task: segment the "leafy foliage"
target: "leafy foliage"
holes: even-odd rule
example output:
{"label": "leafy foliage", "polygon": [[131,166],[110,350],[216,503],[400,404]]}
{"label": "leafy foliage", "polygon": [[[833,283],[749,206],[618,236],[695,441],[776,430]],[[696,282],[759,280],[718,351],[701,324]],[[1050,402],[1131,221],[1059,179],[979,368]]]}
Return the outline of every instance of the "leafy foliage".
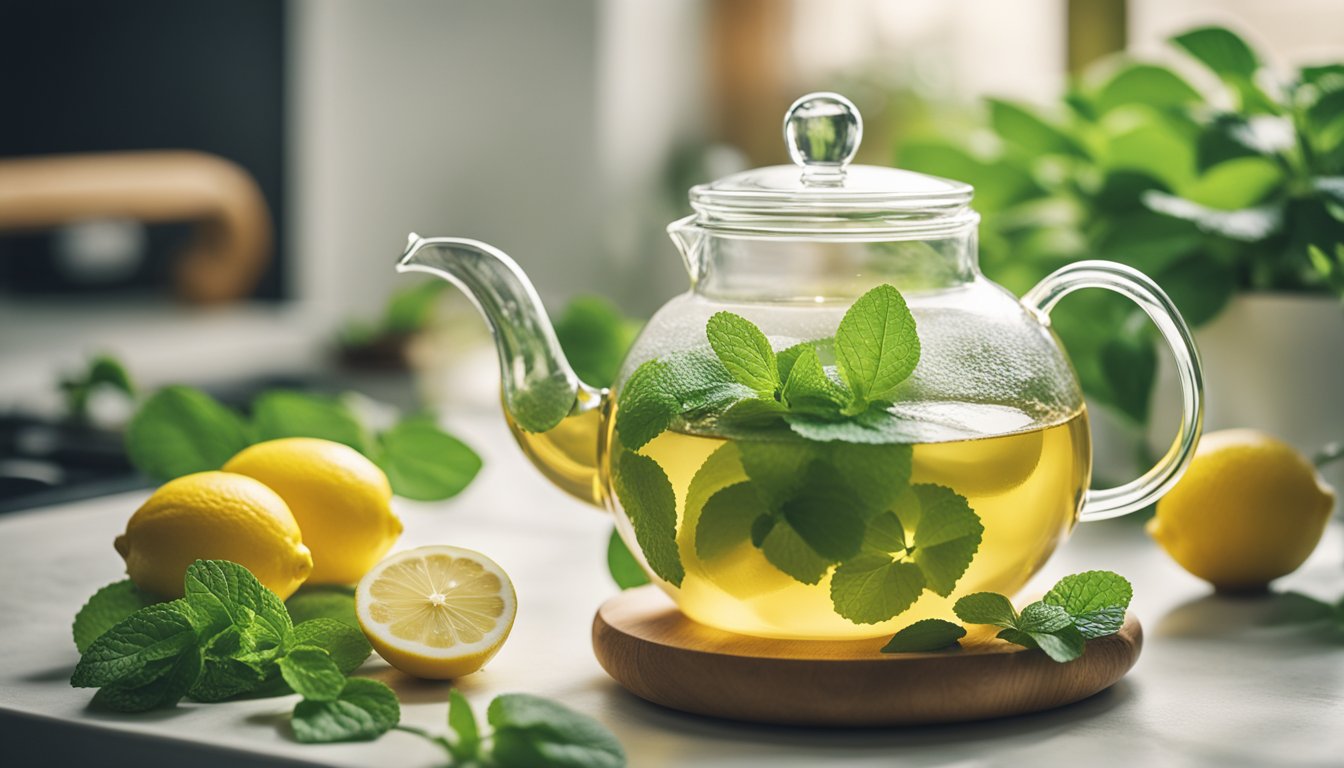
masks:
{"label": "leafy foliage", "polygon": [[[1344,294],[1344,64],[1310,66],[1276,79],[1249,45],[1230,30],[1210,26],[1178,35],[1169,42],[1217,78],[1217,91],[1201,92],[1172,69],[1156,64],[1123,60],[1104,61],[1073,84],[1050,111],[996,99],[988,100],[986,126],[997,141],[993,153],[967,152],[968,136],[906,141],[896,159],[903,167],[964,180],[976,186],[975,208],[982,214],[981,263],[987,275],[1020,295],[1055,268],[1082,258],[1103,258],[1128,264],[1150,275],[1168,292],[1192,326],[1215,318],[1236,290],[1325,291]],[[1155,334],[1138,309],[1118,296],[1081,294],[1058,306],[1054,323],[1090,396],[1137,423],[1146,423],[1155,375]]]}
{"label": "leafy foliage", "polygon": [[141,404],[128,426],[125,441],[130,460],[137,468],[158,480],[166,480],[195,472],[217,470],[235,454],[252,443],[284,437],[313,437],[344,443],[367,455],[385,471],[396,494],[418,500],[438,500],[452,497],[463,490],[481,468],[481,459],[470,447],[438,427],[433,419],[422,415],[410,416],[375,437],[346,399],[289,390],[273,390],[261,394],[252,402],[252,419],[247,419],[200,390],[183,386],[170,386],[154,393]]}

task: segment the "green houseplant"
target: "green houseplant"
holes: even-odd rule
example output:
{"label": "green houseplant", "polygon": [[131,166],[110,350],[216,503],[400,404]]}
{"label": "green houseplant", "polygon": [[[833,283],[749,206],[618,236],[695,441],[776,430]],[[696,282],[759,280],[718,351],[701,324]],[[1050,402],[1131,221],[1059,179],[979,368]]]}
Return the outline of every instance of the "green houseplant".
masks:
{"label": "green houseplant", "polygon": [[[1104,61],[1076,80],[1049,110],[994,98],[987,101],[987,123],[974,135],[905,140],[897,149],[898,166],[969,181],[976,187],[975,205],[982,215],[982,267],[991,278],[1019,293],[1059,266],[1083,258],[1104,258],[1129,264],[1152,276],[1166,289],[1191,324],[1199,327],[1218,317],[1235,295],[1245,292],[1285,292],[1307,296],[1344,295],[1344,63],[1302,67],[1288,77],[1276,77],[1243,39],[1225,28],[1206,27],[1176,35],[1169,42],[1186,55],[1194,82],[1166,65],[1120,59]],[[1060,306],[1056,328],[1068,347],[1087,393],[1135,427],[1148,422],[1159,368],[1152,328],[1134,308],[1113,296],[1081,294]],[[1344,328],[1337,311],[1332,323]]]}

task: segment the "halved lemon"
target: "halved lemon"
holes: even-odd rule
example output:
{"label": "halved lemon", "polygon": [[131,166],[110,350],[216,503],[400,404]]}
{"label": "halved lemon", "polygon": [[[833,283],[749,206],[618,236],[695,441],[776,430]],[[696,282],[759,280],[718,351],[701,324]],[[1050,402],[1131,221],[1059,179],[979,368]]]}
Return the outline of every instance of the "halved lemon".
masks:
{"label": "halved lemon", "polygon": [[375,650],[393,667],[419,678],[451,679],[475,672],[494,656],[508,637],[516,616],[516,596],[511,580],[499,565],[479,552],[451,546],[426,546],[395,554],[383,560],[363,577],[356,590],[356,611],[359,624]]}

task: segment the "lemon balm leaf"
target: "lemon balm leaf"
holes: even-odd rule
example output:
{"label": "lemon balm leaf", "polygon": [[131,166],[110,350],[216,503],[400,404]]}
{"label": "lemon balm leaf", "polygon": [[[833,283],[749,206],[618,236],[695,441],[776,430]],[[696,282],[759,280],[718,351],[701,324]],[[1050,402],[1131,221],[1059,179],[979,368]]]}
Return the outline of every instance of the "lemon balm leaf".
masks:
{"label": "lemon balm leaf", "polygon": [[291,437],[307,437],[324,439],[342,443],[365,453],[369,451],[368,436],[363,426],[347,405],[338,398],[288,390],[273,390],[262,393],[252,403],[252,421],[257,440],[267,440]]}
{"label": "lemon balm leaf", "polygon": [[470,484],[481,468],[482,461],[472,448],[443,430],[431,418],[411,418],[402,421],[378,436],[375,461],[386,474],[394,493],[399,496],[420,501],[437,501],[455,496]]}
{"label": "lemon balm leaf", "polygon": [[851,395],[842,384],[831,379],[824,369],[814,347],[806,346],[790,367],[790,373],[783,386],[781,395],[791,410],[817,411],[823,413],[836,413],[851,400]]}
{"label": "lemon balm leaf", "polygon": [[650,583],[649,578],[615,529],[613,529],[608,542],[607,557],[609,572],[614,582],[623,590],[628,589]]}
{"label": "lemon balm leaf", "polygon": [[93,642],[82,656],[71,678],[71,685],[75,687],[102,687],[116,684],[131,687],[143,685],[163,676],[163,662],[174,660],[197,646],[197,636],[184,601],[176,600],[146,607],[118,623]]}
{"label": "lemon balm leaf", "polygon": [[276,595],[258,582],[251,572],[239,564],[223,560],[198,560],[187,569],[184,579],[185,599],[191,608],[203,637],[208,638],[231,625],[267,644],[278,645],[288,634],[292,626],[288,611]]}
{"label": "lemon balm leaf", "polygon": [[649,360],[640,365],[625,383],[619,396],[616,426],[616,430],[621,443],[630,450],[637,450],[666,429],[677,415],[681,407],[675,393],[671,370],[667,364],[658,360]]}
{"label": "lemon balm leaf", "polygon": [[711,560],[727,553],[751,538],[751,527],[759,516],[769,514],[769,510],[760,499],[751,483],[745,481],[720,490],[705,503],[695,528],[695,544],[697,556],[703,560]]}
{"label": "lemon balm leaf", "polygon": [[[788,522],[768,517],[762,517],[757,520],[752,529],[753,540],[760,539],[760,547],[767,560],[782,572],[805,584],[818,584],[834,561],[816,553]],[[764,535],[759,534],[764,529]]]}
{"label": "lemon balm leaf", "polygon": [[313,647],[304,646],[292,650],[277,662],[283,678],[288,685],[307,700],[326,702],[335,701],[341,694],[346,681],[342,671],[326,651]]}
{"label": "lemon balm leaf", "polygon": [[1063,608],[1038,601],[1023,608],[1017,620],[1015,629],[1032,634],[1056,632],[1072,625],[1072,619]]}
{"label": "lemon balm leaf", "polygon": [[884,555],[867,554],[852,558],[837,566],[831,582],[831,599],[837,613],[855,623],[870,624],[887,620],[907,610],[918,598],[925,586],[925,577],[918,566],[908,562],[897,562]]}
{"label": "lemon balm leaf", "polygon": [[855,413],[864,409],[870,402],[892,400],[898,385],[908,377],[918,363],[920,350],[915,321],[899,291],[891,285],[878,285],[860,297],[845,314],[835,335],[835,344],[840,375],[852,394],[855,407],[848,412]]}
{"label": "lemon balm leaf", "polygon": [[767,338],[759,328],[745,318],[730,312],[722,311],[711,316],[706,325],[706,336],[715,354],[735,380],[763,397],[773,399],[781,386],[775,354]]}
{"label": "lemon balm leaf", "polygon": [[99,637],[114,626],[139,610],[156,602],[152,597],[135,587],[131,581],[124,580],[102,587],[90,598],[77,614],[72,627],[75,644],[81,655]]}
{"label": "lemon balm leaf", "polygon": [[1000,594],[988,592],[981,592],[967,595],[959,599],[954,605],[954,611],[958,618],[969,624],[986,624],[1009,628],[1016,626],[1017,614],[1008,598]]}
{"label": "lemon balm leaf", "polygon": [[312,586],[304,585],[284,603],[290,615],[292,623],[296,628],[304,622],[320,618],[336,620],[358,628],[358,622],[356,617],[353,588],[339,585],[324,585]]}
{"label": "lemon balm leaf", "polygon": [[945,597],[951,594],[956,584],[969,566],[981,542],[983,527],[978,516],[970,507],[966,499],[947,487],[930,484],[919,484],[912,487],[920,507],[920,521],[913,531],[913,560],[923,572],[929,589]]}
{"label": "lemon balm leaf", "polygon": [[626,765],[626,755],[619,741],[606,727],[592,718],[569,709],[553,701],[525,694],[504,694],[495,698],[487,709],[487,719],[493,730],[491,738],[490,763],[504,768],[529,768],[535,766],[548,766],[552,768],[621,768]]}
{"label": "lemon balm leaf", "polygon": [[285,647],[293,649],[314,648],[326,652],[343,674],[348,674],[359,668],[372,652],[372,647],[361,630],[342,621],[328,618],[317,618],[296,625],[286,639]]}
{"label": "lemon balm leaf", "polygon": [[202,658],[200,648],[193,643],[176,656],[152,664],[145,670],[148,677],[135,685],[123,684],[112,684],[100,688],[93,697],[93,707],[115,711],[132,713],[173,706],[185,695],[199,677],[202,669]]}
{"label": "lemon balm leaf", "polygon": [[469,703],[458,689],[450,690],[447,723],[453,735],[451,743],[451,751],[455,759],[463,761],[469,760],[477,756],[480,743],[480,735],[475,716],[470,707]]}
{"label": "lemon balm leaf", "polygon": [[302,743],[325,743],[373,740],[393,727],[400,721],[400,707],[395,693],[383,683],[365,678],[349,678],[338,696],[332,701],[303,700],[297,704],[292,715],[291,724],[295,738]]}
{"label": "lemon balm leaf", "polygon": [[932,618],[918,621],[897,632],[881,650],[882,653],[923,652],[935,651],[957,646],[959,639],[965,636],[966,630],[955,623],[940,619]]}
{"label": "lemon balm leaf", "polygon": [[1133,595],[1132,585],[1122,576],[1108,571],[1089,571],[1064,577],[1043,598],[1044,603],[1061,607],[1072,617],[1073,621],[1085,638],[1100,637],[1118,632],[1123,623],[1125,614]]}
{"label": "lemon balm leaf", "polygon": [[669,479],[658,464],[650,458],[632,452],[622,452],[618,458],[614,482],[617,495],[626,514],[634,527],[637,541],[650,566],[658,576],[675,585],[680,585],[685,573],[676,542],[676,498]]}
{"label": "lemon balm leaf", "polygon": [[219,469],[227,460],[251,443],[247,429],[237,414],[201,391],[183,386],[171,386],[158,391],[141,405],[127,426],[125,441],[128,457],[137,468],[158,480],[167,480],[191,473]]}

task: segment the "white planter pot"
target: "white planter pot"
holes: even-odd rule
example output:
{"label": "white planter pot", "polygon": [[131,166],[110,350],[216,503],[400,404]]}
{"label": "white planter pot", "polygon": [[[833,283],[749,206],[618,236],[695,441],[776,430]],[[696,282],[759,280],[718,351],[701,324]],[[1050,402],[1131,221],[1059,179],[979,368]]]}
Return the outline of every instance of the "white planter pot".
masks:
{"label": "white planter pot", "polygon": [[[1246,293],[1236,296],[1220,316],[1194,333],[1203,364],[1206,399],[1205,432],[1236,427],[1256,428],[1281,438],[1309,457],[1329,442],[1344,440],[1344,305],[1333,297]],[[1169,447],[1179,415],[1177,397],[1179,386],[1168,354],[1160,357],[1157,388],[1148,433],[1150,446],[1159,455]],[[1323,469],[1324,478],[1338,489],[1344,490],[1344,459]]]}

